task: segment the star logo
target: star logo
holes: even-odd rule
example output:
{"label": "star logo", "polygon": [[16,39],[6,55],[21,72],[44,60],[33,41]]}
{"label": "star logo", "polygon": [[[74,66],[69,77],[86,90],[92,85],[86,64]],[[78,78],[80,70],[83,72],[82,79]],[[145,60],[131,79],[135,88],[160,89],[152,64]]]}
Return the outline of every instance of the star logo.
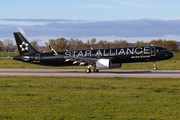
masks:
{"label": "star logo", "polygon": [[28,51],[28,45],[30,44],[28,44],[23,41],[21,45],[19,45],[21,49],[21,51]]}

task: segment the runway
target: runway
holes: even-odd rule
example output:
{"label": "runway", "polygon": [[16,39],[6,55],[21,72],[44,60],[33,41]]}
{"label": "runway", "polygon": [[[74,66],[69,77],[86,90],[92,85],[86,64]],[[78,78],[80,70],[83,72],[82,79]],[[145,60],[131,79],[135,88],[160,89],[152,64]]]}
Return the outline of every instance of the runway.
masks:
{"label": "runway", "polygon": [[86,70],[82,69],[0,69],[0,76],[51,76],[68,77],[128,77],[147,78],[180,78],[180,70],[129,70],[115,69],[99,70],[101,71],[97,73],[91,72],[92,73],[87,73],[83,72]]}

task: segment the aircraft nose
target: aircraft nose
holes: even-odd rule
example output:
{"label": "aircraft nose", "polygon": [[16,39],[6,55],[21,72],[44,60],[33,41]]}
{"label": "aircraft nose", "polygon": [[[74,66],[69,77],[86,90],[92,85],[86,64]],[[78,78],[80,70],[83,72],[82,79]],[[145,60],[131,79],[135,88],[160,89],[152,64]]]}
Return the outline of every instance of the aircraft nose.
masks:
{"label": "aircraft nose", "polygon": [[166,58],[171,58],[175,55],[174,54],[170,52],[164,56],[168,57]]}

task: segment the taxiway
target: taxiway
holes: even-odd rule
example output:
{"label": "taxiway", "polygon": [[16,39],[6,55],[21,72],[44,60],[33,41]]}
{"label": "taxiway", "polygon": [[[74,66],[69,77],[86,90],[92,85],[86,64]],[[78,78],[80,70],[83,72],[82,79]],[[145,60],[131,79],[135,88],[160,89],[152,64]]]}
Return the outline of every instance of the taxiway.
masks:
{"label": "taxiway", "polygon": [[96,73],[92,72],[90,73],[86,73],[85,74],[84,69],[0,69],[0,76],[53,76],[70,77],[136,77],[143,78],[141,77],[148,78],[180,78],[180,70],[132,70],[114,69],[100,70],[100,72]]}

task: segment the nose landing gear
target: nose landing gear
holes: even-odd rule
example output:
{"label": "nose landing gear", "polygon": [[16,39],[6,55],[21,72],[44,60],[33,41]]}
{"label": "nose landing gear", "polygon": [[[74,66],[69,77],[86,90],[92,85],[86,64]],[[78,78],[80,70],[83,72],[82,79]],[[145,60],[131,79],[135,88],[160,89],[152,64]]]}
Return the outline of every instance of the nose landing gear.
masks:
{"label": "nose landing gear", "polygon": [[154,70],[158,70],[157,69],[155,62],[156,61],[153,62]]}

